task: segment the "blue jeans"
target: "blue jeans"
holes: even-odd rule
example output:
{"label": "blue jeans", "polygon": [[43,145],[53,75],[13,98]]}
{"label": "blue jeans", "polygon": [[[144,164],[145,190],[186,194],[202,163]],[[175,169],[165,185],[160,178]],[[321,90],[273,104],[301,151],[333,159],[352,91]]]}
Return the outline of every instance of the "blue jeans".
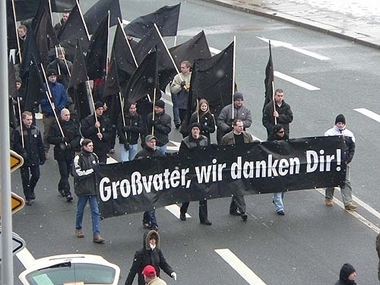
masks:
{"label": "blue jeans", "polygon": [[149,211],[145,211],[143,215],[143,224],[150,224],[148,225],[152,228],[158,228],[157,219],[156,220],[155,210],[151,210]]}
{"label": "blue jeans", "polygon": [[163,154],[165,154],[167,150],[167,145],[163,145],[165,146],[158,146],[155,148]]}
{"label": "blue jeans", "polygon": [[76,229],[78,230],[82,229],[82,222],[84,211],[87,201],[89,201],[91,211],[92,223],[93,236],[96,237],[94,236],[100,235],[100,224],[99,226],[100,219],[100,215],[98,207],[97,197],[93,195],[89,196],[85,195],[87,196],[78,196],[77,208],[76,219]]}
{"label": "blue jeans", "polygon": [[180,119],[178,106],[177,101],[177,94],[171,94],[171,98],[173,106],[172,108],[173,112],[173,120],[175,125],[179,124],[181,123]]}
{"label": "blue jeans", "polygon": [[273,202],[276,208],[276,212],[283,211],[284,211],[284,206],[283,202],[284,192],[277,192],[279,193],[274,193],[273,198]]}
{"label": "blue jeans", "polygon": [[138,144],[130,144],[129,147],[129,151],[126,151],[123,144],[119,144],[120,153],[122,162],[129,161],[133,160],[137,153],[138,148]]}

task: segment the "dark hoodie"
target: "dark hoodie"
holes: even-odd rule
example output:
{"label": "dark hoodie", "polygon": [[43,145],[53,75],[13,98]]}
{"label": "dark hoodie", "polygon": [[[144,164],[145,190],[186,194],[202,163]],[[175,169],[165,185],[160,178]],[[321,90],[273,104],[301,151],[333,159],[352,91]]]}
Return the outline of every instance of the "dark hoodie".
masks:
{"label": "dark hoodie", "polygon": [[[130,271],[124,285],[132,285],[135,275],[138,274],[138,285],[145,285],[144,278],[142,272],[143,268],[147,265],[151,265],[155,267],[158,278],[160,275],[160,268],[166,273],[170,276],[174,271],[171,267],[167,262],[160,249],[160,236],[158,232],[154,230],[151,230],[143,234],[143,248],[137,251],[136,251]],[[156,247],[153,249],[151,249],[149,241],[150,241],[151,236],[155,236],[156,240]]]}
{"label": "dark hoodie", "polygon": [[353,280],[349,280],[348,277],[353,273],[356,271],[352,265],[348,263],[345,263],[342,267],[340,271],[339,280],[334,284],[337,285],[356,285],[357,283]]}

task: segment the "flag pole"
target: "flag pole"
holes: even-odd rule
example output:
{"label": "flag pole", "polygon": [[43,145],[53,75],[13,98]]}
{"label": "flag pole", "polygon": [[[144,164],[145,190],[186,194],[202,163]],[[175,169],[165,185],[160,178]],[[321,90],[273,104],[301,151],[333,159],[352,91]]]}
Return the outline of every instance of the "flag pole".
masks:
{"label": "flag pole", "polygon": [[106,55],[105,78],[106,79],[108,75],[109,64],[110,60],[110,56],[109,54],[110,52],[108,46],[109,48],[110,36],[110,10],[108,10],[107,17],[108,17],[107,20],[107,42],[106,51]]}
{"label": "flag pole", "polygon": [[[86,80],[86,86],[87,92],[89,92],[91,96],[90,95],[91,99],[91,104],[94,111],[95,122],[96,122],[97,124],[98,120],[96,113],[95,105],[93,97],[93,95],[90,85],[89,80]],[[98,132],[99,135],[99,133],[101,134],[100,128],[97,128]]]}
{"label": "flag pole", "polygon": [[233,39],[234,44],[233,53],[233,64],[232,81],[232,98],[231,109],[232,119],[234,119],[234,98],[233,98],[235,91],[235,86],[236,76],[235,72],[236,68],[236,36],[234,36]]}
{"label": "flag pole", "polygon": [[138,67],[138,64],[133,51],[128,39],[122,26],[122,24],[120,20],[120,18],[118,18],[118,21],[120,26],[123,33],[128,46],[131,53],[133,59],[135,63],[136,67]]}
{"label": "flag pole", "polygon": [[81,8],[79,4],[79,1],[77,0],[76,1],[78,8],[78,10],[80,15],[85,28],[85,30],[88,40],[90,40],[90,37],[87,26],[84,19],[83,14],[81,10]]}
{"label": "flag pole", "polygon": [[20,65],[22,62],[22,57],[21,50],[20,41],[18,33],[18,29],[17,25],[16,14],[14,0],[12,0],[11,3],[12,3],[12,7],[14,18],[15,29],[16,35],[17,45],[19,53],[18,53]]}

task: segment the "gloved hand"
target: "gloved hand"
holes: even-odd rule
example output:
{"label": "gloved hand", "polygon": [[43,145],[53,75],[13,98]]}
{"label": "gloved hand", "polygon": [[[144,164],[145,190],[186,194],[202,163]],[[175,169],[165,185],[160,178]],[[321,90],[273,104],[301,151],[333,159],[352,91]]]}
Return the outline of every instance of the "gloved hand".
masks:
{"label": "gloved hand", "polygon": [[181,87],[183,87],[187,84],[185,83],[187,82],[183,81],[180,83]]}
{"label": "gloved hand", "polygon": [[72,145],[69,143],[67,143],[66,146],[66,150],[71,150],[72,149]]}
{"label": "gloved hand", "polygon": [[123,131],[130,131],[131,127],[129,126],[123,126]]}
{"label": "gloved hand", "polygon": [[124,149],[127,151],[129,151],[129,144],[130,143],[126,142],[124,144]]}
{"label": "gloved hand", "polygon": [[157,121],[156,121],[152,119],[151,121],[151,125],[154,126],[158,125],[157,124]]}
{"label": "gloved hand", "polygon": [[173,273],[172,271],[171,276],[174,280],[177,280],[177,274],[174,272]]}
{"label": "gloved hand", "polygon": [[62,137],[62,142],[69,142],[69,138],[67,137]]}

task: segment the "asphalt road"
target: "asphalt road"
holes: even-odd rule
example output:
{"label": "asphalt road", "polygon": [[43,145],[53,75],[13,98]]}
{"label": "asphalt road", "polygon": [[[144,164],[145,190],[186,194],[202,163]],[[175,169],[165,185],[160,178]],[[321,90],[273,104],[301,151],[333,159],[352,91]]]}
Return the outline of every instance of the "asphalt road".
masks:
{"label": "asphalt road", "polygon": [[[199,225],[197,203],[190,203],[189,213],[192,218],[182,222],[168,210],[161,208],[157,212],[162,240],[161,246],[168,261],[178,274],[177,282],[163,275],[168,284],[296,284],[333,284],[338,278],[340,268],[344,262],[351,262],[357,270],[359,284],[377,284],[377,257],[375,249],[375,238],[379,225],[380,211],[377,176],[380,166],[376,154],[380,147],[380,138],[377,134],[380,120],[374,114],[364,115],[365,109],[380,114],[380,105],[375,84],[380,76],[380,62],[378,51],[305,29],[198,1],[186,1],[181,4],[178,44],[204,29],[209,44],[213,49],[222,50],[233,40],[233,36],[237,36],[236,69],[238,87],[245,97],[245,105],[252,110],[254,121],[249,131],[257,137],[264,139],[266,132],[261,123],[261,112],[264,96],[264,72],[268,57],[268,44],[260,38],[271,39],[274,67],[277,73],[275,87],[284,89],[286,102],[292,106],[295,118],[291,126],[291,137],[301,137],[321,135],[333,125],[337,114],[345,113],[348,127],[356,135],[357,149],[351,170],[351,181],[355,197],[360,204],[356,215],[349,214],[336,204],[333,208],[325,208],[323,196],[317,190],[306,190],[287,193],[285,197],[286,216],[276,216],[271,195],[255,195],[246,197],[249,218],[245,224],[240,218],[228,215],[229,199],[209,200],[209,218],[214,224],[210,227]],[[104,245],[92,244],[90,217],[88,208],[84,220],[85,238],[79,240],[74,235],[75,213],[76,205],[67,203],[57,193],[58,170],[56,162],[50,158],[42,168],[35,205],[23,209],[13,216],[13,230],[26,241],[27,248],[34,258],[66,253],[88,253],[99,254],[122,268],[120,284],[124,284],[135,251],[142,246],[142,237],[144,230],[141,225],[142,213],[108,219],[101,222],[101,232],[108,242]],[[130,20],[138,16],[152,12],[164,5],[175,5],[177,1],[166,1],[130,0],[121,2],[123,18]],[[12,190],[18,194],[22,193],[19,171],[12,174]],[[19,284],[17,277],[24,267],[15,256],[14,263],[15,284]],[[173,129],[171,136],[172,141],[180,142],[180,134]],[[233,253],[243,264],[229,258],[229,251]],[[94,1],[81,1],[85,10]],[[174,42],[174,38],[168,38],[167,43]],[[300,87],[302,82],[312,86]],[[285,80],[284,74],[293,78]],[[336,197],[342,200],[338,191]]]}

